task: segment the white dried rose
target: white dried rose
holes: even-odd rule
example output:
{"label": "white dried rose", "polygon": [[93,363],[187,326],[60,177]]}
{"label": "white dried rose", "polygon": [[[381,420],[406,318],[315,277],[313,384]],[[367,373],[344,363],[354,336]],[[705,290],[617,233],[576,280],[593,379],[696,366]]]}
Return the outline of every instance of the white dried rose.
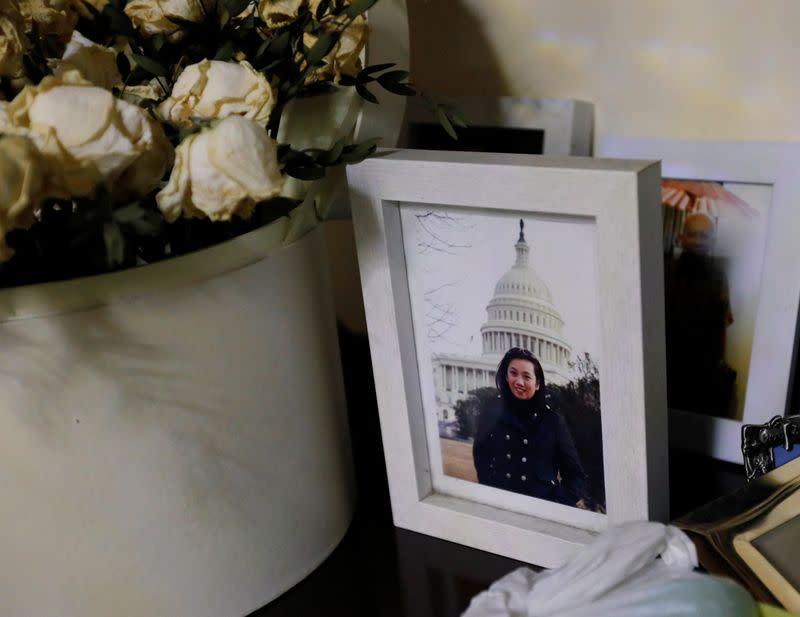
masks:
{"label": "white dried rose", "polygon": [[22,59],[28,44],[24,31],[24,19],[21,13],[17,0],[6,0],[0,10],[0,76],[17,77],[22,73]]}
{"label": "white dried rose", "polygon": [[109,91],[95,86],[81,77],[76,71],[70,71],[61,76],[47,76],[36,86],[27,86],[8,106],[9,121],[15,131],[26,130],[41,152],[46,166],[49,194],[57,196],[83,196],[89,194],[100,181],[116,182],[144,157],[143,167],[151,172],[152,176],[137,172],[133,174],[136,183],[114,188],[127,193],[143,194],[155,188],[168,166],[173,153],[162,127],[143,109],[114,97]]}
{"label": "white dried rose", "polygon": [[257,203],[274,197],[280,193],[283,183],[277,160],[277,144],[258,123],[240,116],[229,116],[212,128],[188,136],[177,146],[175,161],[167,186],[156,195],[157,203],[166,220],[172,222],[182,215],[186,217],[207,217],[212,220],[228,220],[234,215],[249,217]]}
{"label": "white dried rose", "polygon": [[122,83],[122,78],[116,65],[116,51],[93,42],[75,30],[60,60],[56,59],[50,60],[49,64],[54,74],[58,76],[70,70],[77,70],[83,77],[97,86],[110,90],[113,87]]}
{"label": "white dried rose", "polygon": [[185,35],[185,31],[179,22],[188,22],[199,23],[203,22],[208,14],[215,13],[218,0],[130,0],[125,7],[124,12],[130,19],[135,28],[139,30],[142,35],[147,37],[162,33],[172,42],[180,41]]}
{"label": "white dried rose", "polygon": [[13,250],[8,247],[5,241],[6,234],[13,229],[29,227],[34,221],[34,211],[42,195],[42,184],[43,172],[36,147],[28,138],[20,136],[0,136],[0,262],[8,260],[13,254]]}
{"label": "white dried rose", "polygon": [[288,24],[296,20],[302,7],[308,7],[308,0],[260,0],[258,4],[258,15],[266,24],[269,28],[277,28]]}
{"label": "white dried rose", "polygon": [[[342,31],[338,40],[334,47],[322,61],[322,66],[315,67],[306,78],[308,82],[324,80],[338,80],[343,75],[355,76],[361,69],[361,54],[366,44],[368,37],[368,27],[365,17],[361,15]],[[322,22],[322,32],[329,32],[339,29],[343,25],[345,17],[340,16],[333,18],[329,17]],[[304,36],[304,45],[310,48],[316,43],[317,37],[307,32]],[[311,7],[313,11],[320,0],[312,0]]]}
{"label": "white dried rose", "polygon": [[20,7],[26,23],[26,30],[30,31],[35,23],[39,35],[56,35],[65,42],[69,39],[79,18],[79,12],[80,0],[20,0]]}
{"label": "white dried rose", "polygon": [[263,74],[259,73],[246,60],[239,63],[207,60],[188,66],[182,71],[173,88],[171,95],[157,107],[158,116],[177,127],[191,127],[193,118],[202,119],[222,118],[232,115],[239,115],[253,120],[265,126],[274,106],[272,89]]}

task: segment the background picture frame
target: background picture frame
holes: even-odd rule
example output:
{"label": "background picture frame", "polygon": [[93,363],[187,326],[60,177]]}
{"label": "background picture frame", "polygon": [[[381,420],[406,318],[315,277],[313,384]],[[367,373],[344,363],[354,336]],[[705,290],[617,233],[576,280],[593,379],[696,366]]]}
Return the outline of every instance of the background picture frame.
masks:
{"label": "background picture frame", "polygon": [[[795,371],[796,333],[800,295],[800,273],[790,265],[798,258],[796,238],[800,235],[800,184],[795,179],[800,157],[800,147],[795,144],[743,142],[693,141],[606,136],[599,140],[597,156],[661,160],[665,184],[661,194],[665,201],[671,198],[666,181],[715,182],[745,198],[745,207],[756,204],[756,214],[748,219],[733,212],[742,212],[742,205],[712,204],[718,217],[717,246],[722,242],[725,222],[738,218],[728,229],[738,224],[757,230],[739,237],[723,258],[732,269],[725,272],[731,285],[730,298],[734,326],[744,310],[745,318],[740,320],[735,345],[731,345],[732,326],[727,328],[726,363],[736,364],[735,398],[725,416],[713,416],[678,408],[670,402],[670,441],[672,445],[738,464],[742,464],[741,433],[743,425],[765,423],[776,414],[784,415],[789,409]],[[741,269],[742,275],[737,275],[737,262],[760,265]],[[732,276],[741,278],[740,291],[737,299]],[[733,348],[734,360],[727,359]],[[665,216],[670,207],[663,205]]]}
{"label": "background picture frame", "polygon": [[479,151],[553,155],[591,156],[593,137],[593,103],[571,99],[539,98],[502,96],[458,96],[448,98],[466,119],[468,127],[459,129],[459,141],[452,140],[441,127],[432,113],[420,105],[409,105],[406,111],[405,124],[400,144],[408,148],[442,150]]}
{"label": "background picture frame", "polygon": [[[660,220],[651,205],[658,199],[659,166],[653,163],[607,162],[590,159],[485,153],[393,150],[348,169],[349,187],[394,522],[397,526],[546,567],[560,565],[608,525],[634,519],[668,519],[666,408],[663,374],[663,292],[661,278],[642,275],[661,268],[661,255],[652,239],[660,237]],[[498,244],[513,263],[513,254],[527,251],[517,222],[521,217],[540,225],[563,225],[569,234],[591,230],[596,240],[589,259],[571,263],[567,252],[561,257],[567,266],[596,276],[596,314],[583,316],[596,320],[600,362],[600,404],[605,496],[604,512],[589,511],[488,486],[448,474],[433,393],[437,387],[427,361],[427,332],[418,302],[426,269],[411,222],[420,207],[446,220],[461,219],[481,233],[506,220],[514,235]],[[476,292],[462,297],[486,311],[486,297]],[[479,279],[480,262],[472,260],[470,278]],[[541,268],[555,267],[552,260],[540,259]]]}

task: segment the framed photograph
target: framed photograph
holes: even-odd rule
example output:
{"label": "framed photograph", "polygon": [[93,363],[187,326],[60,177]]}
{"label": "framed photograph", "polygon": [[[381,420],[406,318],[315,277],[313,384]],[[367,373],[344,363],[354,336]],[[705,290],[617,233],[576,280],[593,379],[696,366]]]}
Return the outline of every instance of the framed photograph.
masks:
{"label": "framed photograph", "polygon": [[800,565],[797,560],[797,547],[800,540],[800,459],[796,458],[757,478],[735,493],[714,501],[674,522],[688,533],[697,546],[700,562],[709,572],[731,577],[739,581],[760,601],[781,604],[792,613],[800,611]]}
{"label": "framed photograph", "polygon": [[461,96],[452,98],[453,104],[461,111],[469,126],[458,130],[459,138],[456,142],[449,137],[430,111],[419,105],[407,106],[405,134],[400,141],[405,147],[418,149],[498,152],[526,154],[571,155],[590,156],[593,140],[593,104],[570,99],[534,98],[521,97]]}
{"label": "framed photograph", "polygon": [[666,396],[664,385],[663,289],[661,277],[644,274],[662,271],[658,209],[659,164],[485,153],[394,150],[347,169],[356,241],[395,525],[546,567],[559,565],[607,525],[631,519],[667,519]]}
{"label": "framed photograph", "polygon": [[662,160],[661,209],[663,224],[668,400],[670,411],[670,441],[675,445],[741,465],[741,430],[744,423],[759,424],[786,413],[792,388],[800,287],[800,270],[789,266],[798,259],[797,239],[800,235],[800,184],[796,180],[800,151],[797,145],[738,142],[702,142],[608,137],[600,140],[598,156]]}

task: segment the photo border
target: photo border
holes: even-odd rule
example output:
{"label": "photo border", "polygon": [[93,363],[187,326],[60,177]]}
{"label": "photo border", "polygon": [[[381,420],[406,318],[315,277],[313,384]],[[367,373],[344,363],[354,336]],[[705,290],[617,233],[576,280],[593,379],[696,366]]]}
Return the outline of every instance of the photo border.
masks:
{"label": "photo border", "polygon": [[753,339],[742,420],[714,417],[670,409],[670,441],[672,445],[742,465],[742,429],[744,425],[765,423],[776,414],[785,415],[789,410],[795,371],[796,333],[800,303],[800,271],[790,266],[800,259],[800,183],[796,179],[800,161],[800,145],[784,143],[697,141],[604,136],[598,143],[597,156],[661,160],[663,177],[668,178],[772,185],[772,191],[761,285]]}
{"label": "photo border", "polygon": [[660,212],[652,205],[660,200],[660,168],[659,163],[484,153],[398,150],[380,152],[378,156],[348,168],[348,180],[393,517],[397,526],[545,567],[557,567],[594,538],[595,532],[566,524],[436,493],[432,489],[400,217],[401,203],[472,207],[493,210],[593,217],[597,228],[597,264],[600,316],[602,429],[608,525],[639,519],[668,520],[668,500],[664,320]]}

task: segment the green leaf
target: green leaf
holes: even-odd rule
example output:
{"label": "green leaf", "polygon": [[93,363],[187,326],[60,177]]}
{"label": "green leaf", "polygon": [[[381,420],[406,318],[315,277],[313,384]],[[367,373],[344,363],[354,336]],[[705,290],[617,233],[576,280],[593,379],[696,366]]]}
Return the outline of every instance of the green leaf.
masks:
{"label": "green leaf", "polygon": [[220,0],[222,4],[232,17],[237,17],[245,10],[252,0]]}
{"label": "green leaf", "polygon": [[378,104],[379,102],[376,96],[367,89],[364,85],[359,83],[355,86],[357,92],[362,98],[371,103]]}
{"label": "green leaf", "polygon": [[130,61],[127,57],[124,52],[119,52],[116,57],[116,62],[117,68],[120,73],[123,76],[123,80],[130,73],[131,69]]}
{"label": "green leaf", "polygon": [[133,39],[136,35],[135,30],[130,20],[124,12],[113,4],[109,3],[103,8],[102,15],[108,19],[111,34],[120,34]]}
{"label": "green leaf", "polygon": [[317,165],[301,167],[288,167],[284,168],[284,172],[290,176],[302,180],[317,180],[323,178],[326,173],[325,168]]}
{"label": "green leaf", "polygon": [[103,238],[106,254],[106,262],[109,268],[114,268],[119,266],[124,262],[125,246],[125,240],[119,226],[113,222],[106,222],[103,227]]}
{"label": "green leaf", "polygon": [[386,63],[382,64],[379,64],[366,67],[358,73],[358,77],[359,79],[366,76],[379,72],[383,71],[392,67],[396,65],[395,63]]}
{"label": "green leaf", "polygon": [[346,144],[345,138],[341,138],[334,144],[330,150],[321,152],[316,158],[317,163],[324,166],[331,166],[337,164],[338,160],[342,153]]}
{"label": "green leaf", "polygon": [[113,214],[113,220],[120,225],[125,225],[130,227],[139,235],[153,236],[159,233],[162,229],[164,225],[164,220],[162,216],[154,210],[145,208],[138,202],[133,203],[118,209]]}
{"label": "green leaf", "polygon": [[317,20],[321,20],[330,8],[331,4],[331,0],[321,0],[316,10],[315,15]]}
{"label": "green leaf", "polygon": [[339,158],[339,163],[354,163],[359,162],[374,153],[381,138],[374,138],[361,143],[348,146],[344,148],[343,152]]}
{"label": "green leaf", "polygon": [[217,51],[213,59],[215,60],[226,61],[230,59],[233,55],[235,51],[235,46],[234,41],[229,40],[221,46]]}
{"label": "green leaf", "polygon": [[158,62],[145,56],[133,53],[132,56],[137,65],[144,70],[149,73],[156,76],[168,76],[168,69]]}
{"label": "green leaf", "polygon": [[392,71],[389,71],[381,75],[377,78],[378,82],[382,85],[385,83],[399,83],[405,79],[409,76],[409,72],[402,70],[396,70]]}
{"label": "green leaf", "polygon": [[96,20],[100,15],[100,11],[96,8],[89,2],[86,0],[82,0],[82,3],[92,16],[92,19]]}
{"label": "green leaf", "polygon": [[458,139],[457,135],[447,115],[442,107],[438,107],[436,111],[437,118],[439,122],[442,127],[450,137],[454,140]]}
{"label": "green leaf", "polygon": [[353,18],[357,17],[371,8],[379,0],[353,0],[349,6],[345,9],[344,13],[349,17]]}
{"label": "green leaf", "polygon": [[321,62],[332,50],[337,42],[339,37],[338,33],[325,33],[320,36],[305,56],[309,65],[314,66]]}
{"label": "green leaf", "polygon": [[466,120],[459,114],[454,112],[451,112],[449,117],[453,125],[457,126],[461,128],[468,128],[468,124]]}
{"label": "green leaf", "polygon": [[396,95],[403,96],[417,96],[417,91],[410,87],[406,84],[392,83],[385,84],[381,83],[382,87],[386,90]]}
{"label": "green leaf", "polygon": [[150,41],[154,50],[157,52],[160,52],[166,42],[166,36],[162,33],[158,33],[151,38]]}

